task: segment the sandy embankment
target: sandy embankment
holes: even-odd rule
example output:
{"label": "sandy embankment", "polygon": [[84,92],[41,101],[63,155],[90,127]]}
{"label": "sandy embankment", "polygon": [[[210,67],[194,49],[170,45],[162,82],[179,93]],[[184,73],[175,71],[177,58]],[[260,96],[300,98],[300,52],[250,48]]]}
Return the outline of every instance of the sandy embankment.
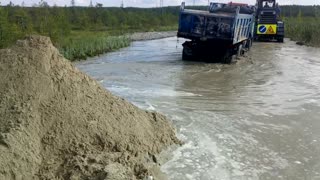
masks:
{"label": "sandy embankment", "polygon": [[136,41],[151,40],[164,38],[177,36],[177,31],[165,31],[163,32],[144,32],[134,33],[130,35],[129,36],[132,41]]}
{"label": "sandy embankment", "polygon": [[52,44],[49,38],[37,36],[32,36],[26,40],[18,41],[15,47],[0,50],[0,166],[0,179],[138,179],[151,175],[150,169],[158,166],[156,155],[171,145],[180,143],[176,137],[173,129],[165,117],[157,113],[143,111],[122,99],[113,95],[88,76],[77,69],[67,60],[63,58]]}

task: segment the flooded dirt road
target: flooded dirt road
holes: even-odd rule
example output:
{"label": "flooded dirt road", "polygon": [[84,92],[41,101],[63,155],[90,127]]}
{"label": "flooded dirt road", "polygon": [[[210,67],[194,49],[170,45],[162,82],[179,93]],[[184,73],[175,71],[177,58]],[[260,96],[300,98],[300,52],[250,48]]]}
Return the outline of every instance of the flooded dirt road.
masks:
{"label": "flooded dirt road", "polygon": [[298,46],[293,42],[288,41],[284,44],[272,43],[255,43],[247,57],[235,64],[228,65],[185,62],[181,60],[181,47],[182,39],[177,43],[177,38],[168,38],[159,40],[135,42],[130,47],[77,64],[79,68],[101,82],[108,89],[138,106],[146,109],[159,111],[171,118],[178,131],[178,136],[185,142],[183,146],[174,151],[171,160],[162,166],[162,170],[168,174],[169,179],[178,180],[192,179],[207,180],[276,180],[320,180],[320,49]]}

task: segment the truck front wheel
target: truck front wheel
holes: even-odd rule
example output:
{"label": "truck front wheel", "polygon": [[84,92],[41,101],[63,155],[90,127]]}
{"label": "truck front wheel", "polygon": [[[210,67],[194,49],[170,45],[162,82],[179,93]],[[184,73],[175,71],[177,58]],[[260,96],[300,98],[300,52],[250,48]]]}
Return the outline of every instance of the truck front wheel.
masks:
{"label": "truck front wheel", "polygon": [[229,64],[233,61],[233,57],[232,50],[227,50],[227,51],[224,55],[222,59],[222,63],[227,64]]}

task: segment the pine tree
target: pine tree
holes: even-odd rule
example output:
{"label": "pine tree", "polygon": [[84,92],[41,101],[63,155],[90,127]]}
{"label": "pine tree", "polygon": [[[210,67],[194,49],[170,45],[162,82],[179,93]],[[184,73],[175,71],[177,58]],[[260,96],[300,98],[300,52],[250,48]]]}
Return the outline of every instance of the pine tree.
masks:
{"label": "pine tree", "polygon": [[74,7],[75,7],[75,0],[71,0],[71,6]]}
{"label": "pine tree", "polygon": [[124,1],[122,0],[120,8],[124,8]]}
{"label": "pine tree", "polygon": [[46,1],[42,0],[39,2],[39,7],[49,7],[49,5]]}
{"label": "pine tree", "polygon": [[13,7],[14,5],[11,0],[8,5],[9,7]]}

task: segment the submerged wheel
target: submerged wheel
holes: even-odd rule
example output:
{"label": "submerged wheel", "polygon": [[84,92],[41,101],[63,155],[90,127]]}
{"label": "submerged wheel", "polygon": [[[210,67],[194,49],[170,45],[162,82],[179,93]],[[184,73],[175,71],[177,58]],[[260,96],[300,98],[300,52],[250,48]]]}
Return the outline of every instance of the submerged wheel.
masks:
{"label": "submerged wheel", "polygon": [[233,53],[232,55],[231,50],[227,50],[227,51],[224,55],[222,59],[222,63],[226,64],[230,64],[232,62],[233,58]]}
{"label": "submerged wheel", "polygon": [[276,40],[280,43],[283,43],[284,42],[284,38],[282,37],[283,38],[279,38]]}
{"label": "submerged wheel", "polygon": [[242,55],[244,54],[243,46],[244,45],[240,44],[237,49],[237,52],[236,57],[238,58]]}
{"label": "submerged wheel", "polygon": [[253,42],[252,44],[252,39],[248,39],[246,43],[246,47],[249,51],[251,49]]}
{"label": "submerged wheel", "polygon": [[193,55],[192,49],[186,46],[184,46],[183,49],[182,56],[182,60],[192,60],[194,57],[194,53]]}

